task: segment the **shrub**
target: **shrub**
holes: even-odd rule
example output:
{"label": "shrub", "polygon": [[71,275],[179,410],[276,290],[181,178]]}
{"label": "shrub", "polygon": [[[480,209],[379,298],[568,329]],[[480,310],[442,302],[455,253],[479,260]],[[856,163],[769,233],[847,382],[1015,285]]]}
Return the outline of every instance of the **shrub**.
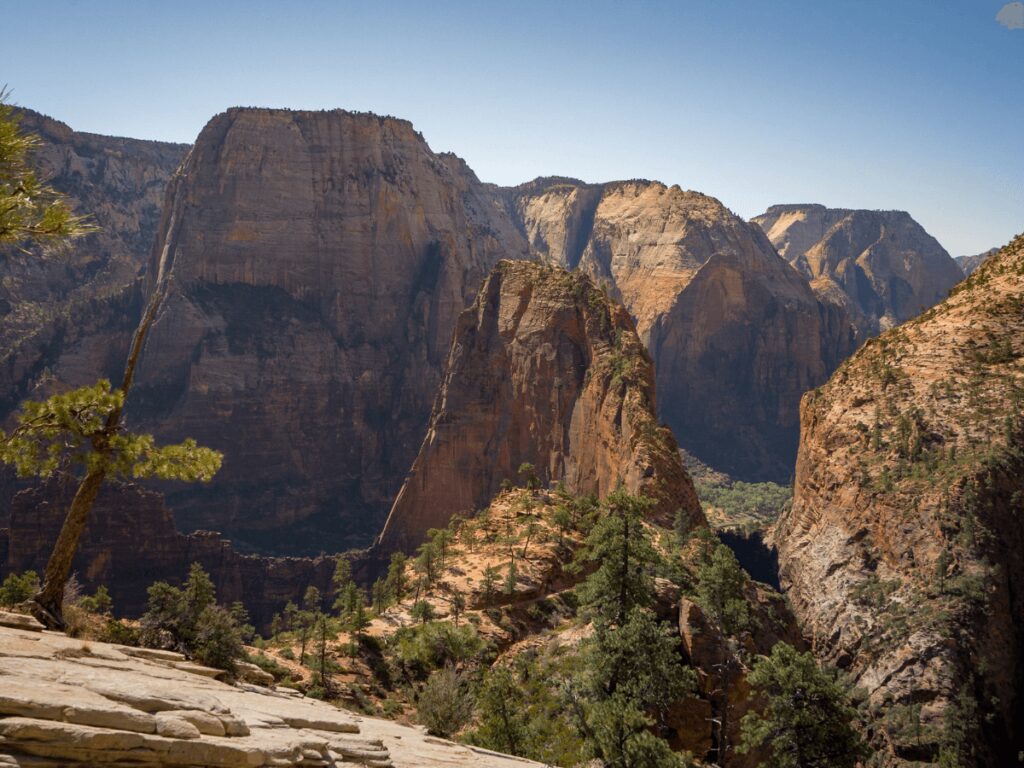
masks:
{"label": "shrub", "polygon": [[29,599],[39,591],[40,585],[38,574],[30,569],[21,574],[9,574],[0,586],[0,607],[10,608]]}
{"label": "shrub", "polygon": [[458,628],[448,622],[431,622],[420,626],[401,630],[396,635],[396,659],[416,675],[421,677],[438,668],[467,661],[481,654],[485,647],[474,626],[466,623]]}
{"label": "shrub", "polygon": [[448,666],[432,673],[420,691],[417,703],[417,716],[421,724],[426,726],[428,733],[441,737],[450,737],[468,723],[473,714],[473,700],[467,686],[454,668]]}
{"label": "shrub", "polygon": [[149,599],[146,613],[142,617],[140,639],[144,645],[174,649],[209,666],[225,669],[234,675],[236,662],[244,656],[241,632],[234,615],[226,609],[216,605],[214,585],[202,567],[195,563],[191,567],[186,582],[180,589],[163,582],[155,582],[148,590]]}

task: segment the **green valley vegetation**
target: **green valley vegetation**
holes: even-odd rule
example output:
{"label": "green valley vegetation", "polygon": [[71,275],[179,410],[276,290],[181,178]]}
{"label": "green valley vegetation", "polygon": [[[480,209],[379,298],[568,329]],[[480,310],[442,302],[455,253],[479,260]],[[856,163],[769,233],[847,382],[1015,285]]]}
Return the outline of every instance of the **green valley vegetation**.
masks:
{"label": "green valley vegetation", "polygon": [[[223,456],[188,439],[177,445],[157,446],[151,435],[128,433],[123,424],[123,411],[146,336],[162,300],[162,288],[155,289],[132,341],[120,387],[114,388],[105,380],[39,401],[24,401],[10,434],[0,431],[0,462],[12,465],[19,476],[47,478],[58,472],[80,474],[79,485],[46,568],[41,588],[32,598],[32,612],[50,629],[64,629],[63,606],[64,594],[79,541],[100,488],[107,479],[119,477],[207,481],[218,471]],[[28,258],[50,258],[29,254],[28,246],[64,244],[95,229],[86,218],[72,214],[63,198],[39,180],[31,168],[30,155],[39,139],[20,131],[16,114],[6,102],[6,93],[0,93],[0,244],[16,245]]]}
{"label": "green valley vegetation", "polygon": [[715,528],[751,532],[764,529],[771,525],[792,502],[792,488],[771,482],[747,482],[735,479],[704,464],[691,455],[684,452],[683,457],[709,523]]}

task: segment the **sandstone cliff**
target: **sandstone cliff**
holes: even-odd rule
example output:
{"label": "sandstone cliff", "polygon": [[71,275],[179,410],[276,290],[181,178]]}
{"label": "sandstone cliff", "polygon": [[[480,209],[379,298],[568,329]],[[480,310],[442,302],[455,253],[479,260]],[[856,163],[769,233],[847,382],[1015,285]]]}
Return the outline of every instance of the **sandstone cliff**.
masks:
{"label": "sandstone cliff", "polygon": [[657,499],[655,518],[669,524],[678,508],[695,521],[704,519],[670,430],[659,428],[654,416],[654,372],[627,312],[611,300],[584,275],[556,267],[504,260],[491,272],[474,304],[463,313],[456,327],[446,370],[424,442],[386,522],[378,543],[383,550],[415,548],[431,527],[444,527],[455,513],[470,514],[488,504],[505,479],[516,480],[521,463],[533,463],[542,485],[562,481],[571,493],[605,495],[622,483],[631,491]]}
{"label": "sandstone cliff", "polygon": [[434,154],[408,122],[361,113],[233,109],[210,120],[170,186],[149,273],[151,291],[157,280],[168,294],[147,343],[129,410],[162,439],[190,436],[225,453],[224,466],[209,488],[167,489],[180,529],[215,528],[259,548],[294,553],[341,549],[368,542],[379,529],[424,432],[456,319],[499,256],[527,256],[524,241],[489,192],[457,157]]}
{"label": "sandstone cliff", "polygon": [[509,192],[509,204],[538,257],[572,269],[577,268],[607,286],[636,319],[637,330],[657,363],[660,415],[674,430],[683,446],[705,461],[742,478],[789,481],[798,437],[798,402],[803,392],[821,383],[854,346],[845,308],[818,301],[804,279],[779,257],[760,230],[740,219],[714,198],[654,182],[632,181],[590,186],[570,179],[540,179]]}
{"label": "sandstone cliff", "polygon": [[779,553],[783,584],[819,655],[846,669],[867,692],[873,716],[872,737],[892,765],[937,761],[942,749],[961,766],[1010,765],[1022,747],[1024,706],[1024,528],[1019,521],[1024,504],[1024,238],[1018,238],[954,290],[949,299],[914,320],[871,341],[836,372],[828,384],[807,395],[802,404],[802,433],[792,510],[780,519],[774,537]]}
{"label": "sandstone cliff", "polygon": [[[78,386],[95,381],[100,375],[118,379],[140,308],[140,291],[136,281],[152,246],[166,184],[188,148],[184,145],[109,137],[77,132],[62,123],[29,110],[19,110],[22,130],[38,135],[42,142],[33,159],[41,177],[66,196],[76,212],[91,215],[100,230],[58,252],[36,249],[27,254],[13,248],[0,251],[0,423],[7,419],[23,398],[48,395],[61,386]],[[5,512],[13,487],[0,481],[0,508]]]}
{"label": "sandstone cliff", "polygon": [[862,339],[906,321],[945,298],[949,289],[962,279],[962,272],[942,246],[905,212],[834,209],[808,203],[804,205],[776,205],[753,219],[766,233],[781,255],[792,263],[808,278],[823,301],[845,305],[857,323]]}

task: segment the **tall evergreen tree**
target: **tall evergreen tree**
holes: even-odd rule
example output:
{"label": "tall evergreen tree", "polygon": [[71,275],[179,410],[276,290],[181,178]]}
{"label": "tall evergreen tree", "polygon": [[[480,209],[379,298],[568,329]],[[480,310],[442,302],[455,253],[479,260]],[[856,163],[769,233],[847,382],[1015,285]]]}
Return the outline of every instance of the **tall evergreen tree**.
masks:
{"label": "tall evergreen tree", "polygon": [[769,656],[759,658],[747,679],[755,691],[767,700],[765,711],[748,713],[742,720],[742,741],[737,751],[743,753],[762,748],[769,749],[769,757],[761,764],[766,768],[854,768],[867,754],[865,745],[853,724],[857,716],[847,694],[834,675],[820,668],[811,654],[798,652],[790,645],[779,641]]}

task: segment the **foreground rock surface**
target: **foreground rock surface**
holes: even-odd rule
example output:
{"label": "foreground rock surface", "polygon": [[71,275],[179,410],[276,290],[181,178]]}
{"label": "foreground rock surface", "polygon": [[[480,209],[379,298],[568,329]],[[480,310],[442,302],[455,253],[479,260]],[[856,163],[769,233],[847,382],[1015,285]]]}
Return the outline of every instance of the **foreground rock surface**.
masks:
{"label": "foreground rock surface", "polygon": [[542,486],[561,481],[572,494],[605,496],[622,483],[632,493],[646,494],[658,503],[652,517],[669,526],[680,509],[693,525],[704,524],[703,514],[670,430],[659,427],[655,415],[654,370],[627,312],[580,273],[527,262],[502,261],[483,285],[476,302],[462,314],[456,329],[445,374],[425,440],[381,534],[379,544],[385,551],[415,548],[431,528],[444,528],[455,513],[469,516],[488,505],[505,480],[521,481],[518,468],[525,462],[533,465]]}
{"label": "foreground rock surface", "polygon": [[498,768],[538,764],[467,747],[427,736],[418,729],[356,715],[295,694],[245,684],[234,686],[176,668],[174,660],[140,656],[132,649],[101,643],[85,643],[51,632],[35,633],[0,627],[0,765],[29,766],[226,766],[328,766],[348,764],[379,768],[425,768],[429,766],[476,766]]}
{"label": "foreground rock surface", "polygon": [[871,341],[839,369],[828,384],[805,397],[802,406],[802,434],[792,509],[782,516],[775,531],[783,585],[818,654],[848,671],[869,697],[874,742],[895,765],[937,761],[941,749],[953,753],[960,766],[1012,765],[1024,743],[1024,524],[1024,244],[1020,236],[955,289],[949,299],[918,318]]}

